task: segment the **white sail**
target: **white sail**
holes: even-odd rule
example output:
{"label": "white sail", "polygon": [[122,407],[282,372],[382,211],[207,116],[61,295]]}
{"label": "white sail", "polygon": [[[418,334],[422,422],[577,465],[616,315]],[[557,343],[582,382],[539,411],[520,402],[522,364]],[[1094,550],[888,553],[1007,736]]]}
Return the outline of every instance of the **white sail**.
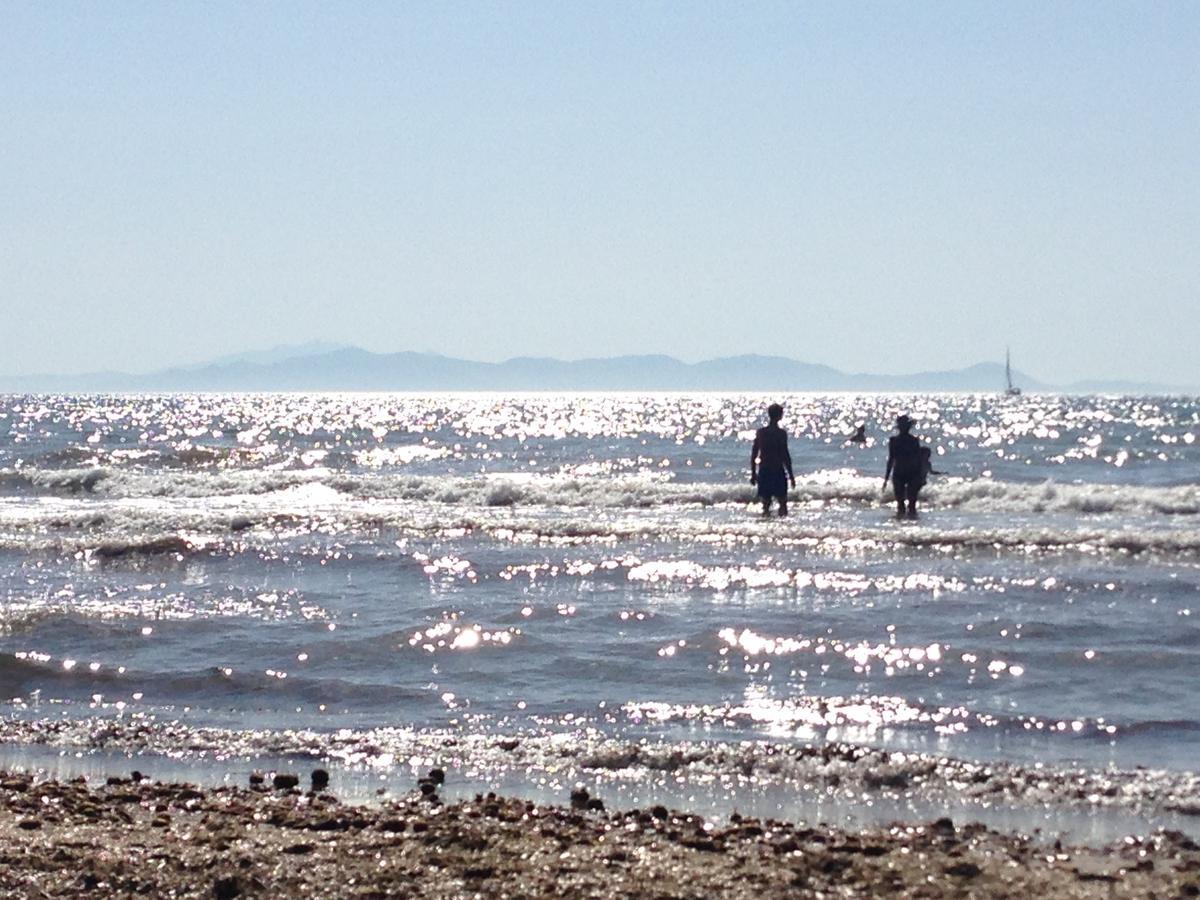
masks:
{"label": "white sail", "polygon": [[1013,385],[1011,373],[1010,349],[1006,347],[1006,360],[1005,364],[1006,382],[1006,389],[1005,393],[1010,396],[1019,396],[1021,393],[1021,389]]}

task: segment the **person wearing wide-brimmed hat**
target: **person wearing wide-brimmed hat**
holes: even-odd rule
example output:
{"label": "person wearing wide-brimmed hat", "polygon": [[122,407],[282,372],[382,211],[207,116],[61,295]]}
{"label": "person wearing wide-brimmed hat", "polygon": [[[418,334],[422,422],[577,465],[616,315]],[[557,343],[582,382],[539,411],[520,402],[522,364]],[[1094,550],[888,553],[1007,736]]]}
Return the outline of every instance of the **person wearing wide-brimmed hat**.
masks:
{"label": "person wearing wide-brimmed hat", "polygon": [[902,414],[896,418],[896,426],[900,433],[889,438],[888,455],[884,479],[885,489],[890,478],[893,485],[897,507],[897,517],[915,519],[917,515],[917,497],[924,480],[922,471],[921,448],[919,440],[911,434],[913,422],[908,415]]}

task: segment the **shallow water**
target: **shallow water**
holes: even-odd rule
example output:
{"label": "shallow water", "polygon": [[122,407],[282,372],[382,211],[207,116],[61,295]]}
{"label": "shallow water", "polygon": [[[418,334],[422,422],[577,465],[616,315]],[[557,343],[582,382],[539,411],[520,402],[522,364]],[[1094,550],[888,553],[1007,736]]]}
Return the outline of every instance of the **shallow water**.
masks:
{"label": "shallow water", "polygon": [[[832,741],[940,758],[1048,768],[1053,785],[1026,803],[1088,809],[1069,787],[1072,770],[1171,781],[1173,802],[1130,799],[1128,809],[1152,816],[1200,802],[1188,788],[1200,747],[1200,636],[1193,611],[1200,586],[1200,408],[1194,399],[855,395],[784,397],[798,482],[789,519],[762,521],[747,482],[749,440],[761,417],[762,398],[714,395],[451,396],[339,395],[16,397],[0,398],[0,682],[12,740],[42,740],[48,722],[116,722],[121,733],[172,723],[158,750],[179,757],[220,753],[188,750],[199,728],[238,749],[249,731],[286,756],[289,734],[407,728],[424,734],[528,741],[800,746]],[[912,412],[942,474],[932,479],[919,523],[895,523],[880,487],[888,425],[898,411]],[[783,788],[759,771],[750,782],[725,788],[732,801]],[[103,750],[107,741],[90,725],[54,737],[86,750]],[[481,780],[517,776],[481,751]],[[517,768],[528,785],[554,765],[552,755]],[[858,422],[867,422],[868,447],[843,441]],[[386,772],[379,755],[347,764]],[[625,773],[648,784],[644,764]],[[672,771],[689,784],[695,765]]]}

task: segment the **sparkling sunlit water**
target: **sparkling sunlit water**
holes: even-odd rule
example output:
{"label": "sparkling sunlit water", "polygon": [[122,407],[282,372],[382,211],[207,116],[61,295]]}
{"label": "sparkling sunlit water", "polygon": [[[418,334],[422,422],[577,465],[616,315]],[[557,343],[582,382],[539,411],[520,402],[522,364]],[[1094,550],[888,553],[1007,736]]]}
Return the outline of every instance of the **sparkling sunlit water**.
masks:
{"label": "sparkling sunlit water", "polygon": [[[789,520],[760,520],[747,479],[749,443],[766,402],[760,397],[713,395],[443,396],[337,395],[177,396],[150,397],[0,397],[0,692],[15,723],[86,722],[92,744],[97,727],[177,729],[179,745],[255,732],[373,735],[375,756],[393,755],[379,728],[494,742],[666,742],[705,750],[719,778],[718,750],[750,739],[785,748],[836,742],[1025,766],[1160,767],[1189,778],[1200,755],[1200,487],[1200,410],[1194,400],[1161,398],[810,396],[784,397],[798,484]],[[921,522],[895,523],[881,484],[888,425],[899,411],[912,413],[941,473],[930,481]],[[844,441],[861,421],[871,437],[866,447]]]}

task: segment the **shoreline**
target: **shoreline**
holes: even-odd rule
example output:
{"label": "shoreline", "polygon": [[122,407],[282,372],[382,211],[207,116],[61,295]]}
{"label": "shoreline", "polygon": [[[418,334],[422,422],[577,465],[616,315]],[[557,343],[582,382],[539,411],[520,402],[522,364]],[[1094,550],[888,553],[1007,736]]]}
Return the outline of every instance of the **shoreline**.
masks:
{"label": "shoreline", "polygon": [[466,895],[683,897],[688,896],[777,897],[815,894],[1004,897],[1035,890],[1046,897],[1200,895],[1200,846],[1179,832],[1161,832],[1099,848],[1066,846],[942,819],[922,825],[850,829],[732,816],[720,823],[662,807],[616,812],[578,791],[556,806],[487,794],[445,804],[439,798],[439,769],[423,779],[418,791],[374,805],[349,805],[326,793],[271,786],[199,788],[191,784],[111,776],[103,786],[83,779],[39,781],[28,774],[0,771],[0,891],[17,895],[65,896],[92,889],[108,895],[161,894],[202,897],[391,895],[453,897]]}
{"label": "shoreline", "polygon": [[1165,827],[1200,841],[1200,783],[1191,772],[1026,764],[879,748],[842,742],[777,744],[767,741],[634,740],[593,733],[579,734],[566,744],[556,735],[400,728],[323,731],[200,727],[136,716],[130,719],[93,716],[75,720],[0,720],[0,768],[65,781],[81,776],[102,781],[110,773],[139,769],[165,781],[193,782],[207,788],[244,785],[253,770],[291,771],[323,765],[331,774],[331,790],[345,802],[373,804],[414,790],[421,767],[441,766],[453,775],[440,794],[447,802],[490,792],[537,803],[558,803],[573,786],[584,786],[618,810],[670,806],[718,821],[733,813],[853,830],[949,817],[1006,833],[1047,836],[1078,845],[1098,846]]}

